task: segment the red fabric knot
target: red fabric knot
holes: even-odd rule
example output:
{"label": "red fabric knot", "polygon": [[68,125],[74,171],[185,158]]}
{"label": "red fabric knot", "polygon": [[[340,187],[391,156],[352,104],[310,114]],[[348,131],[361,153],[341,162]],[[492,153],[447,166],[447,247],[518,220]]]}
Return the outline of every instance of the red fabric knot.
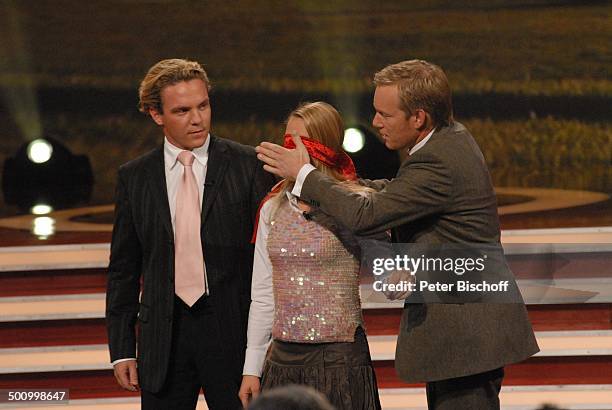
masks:
{"label": "red fabric knot", "polygon": [[[356,172],[352,159],[343,151],[337,153],[329,147],[311,138],[300,136],[300,137],[310,156],[320,161],[329,167],[338,171],[343,175],[346,180],[353,180],[357,179]],[[259,223],[259,215],[264,203],[279,193],[283,180],[276,184],[261,202],[257,211],[251,243],[254,244],[256,241],[257,228]],[[296,146],[291,135],[287,133],[284,137],[284,147],[288,149],[295,149]]]}
{"label": "red fabric knot", "polygon": [[[351,158],[343,151],[338,152],[316,140],[304,136],[300,136],[302,142],[305,146],[311,158],[315,158],[327,166],[338,171],[344,176],[346,180],[353,180],[357,179],[355,167]],[[291,135],[287,133],[284,137],[284,147],[290,149],[295,149],[296,146]]]}

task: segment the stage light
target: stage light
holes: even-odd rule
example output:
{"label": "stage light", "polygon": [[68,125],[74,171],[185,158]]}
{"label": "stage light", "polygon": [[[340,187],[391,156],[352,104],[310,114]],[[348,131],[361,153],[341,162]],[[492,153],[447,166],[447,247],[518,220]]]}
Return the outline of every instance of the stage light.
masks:
{"label": "stage light", "polygon": [[350,153],[355,153],[359,151],[364,148],[365,142],[365,137],[362,131],[356,128],[347,128],[344,133],[343,143],[342,145],[344,150]]}
{"label": "stage light", "polygon": [[33,220],[32,231],[34,235],[38,236],[39,239],[46,239],[55,233],[55,221],[53,218],[44,216],[45,217],[38,217]]}
{"label": "stage light", "polygon": [[[6,159],[4,163],[2,186],[5,202],[9,205],[17,205],[21,211],[38,215],[42,215],[53,210],[68,208],[80,203],[85,203],[90,199],[93,183],[93,172],[88,158],[83,155],[75,155],[56,138],[47,137],[24,143],[17,151],[14,156]],[[48,208],[38,206],[45,204]]]}
{"label": "stage light", "polygon": [[44,215],[48,214],[53,211],[52,207],[46,204],[37,204],[31,208],[30,213],[34,215]]}
{"label": "stage light", "polygon": [[346,129],[343,143],[343,147],[352,159],[354,163],[359,177],[370,179],[377,179],[382,178],[389,179],[394,177],[400,165],[398,153],[386,148],[382,141],[377,137],[375,132],[371,127],[354,123]]}
{"label": "stage light", "polygon": [[27,153],[28,157],[31,161],[35,163],[40,164],[47,162],[51,157],[53,153],[53,148],[51,144],[47,141],[43,139],[37,139],[31,142],[30,142],[27,148]]}

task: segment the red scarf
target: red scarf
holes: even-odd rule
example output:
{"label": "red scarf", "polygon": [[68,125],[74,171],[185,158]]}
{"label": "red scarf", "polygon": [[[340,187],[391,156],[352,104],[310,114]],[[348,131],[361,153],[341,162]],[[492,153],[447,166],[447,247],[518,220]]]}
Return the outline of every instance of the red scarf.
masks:
{"label": "red scarf", "polygon": [[[318,141],[304,136],[300,136],[302,142],[305,146],[311,158],[315,158],[327,166],[339,172],[344,176],[346,180],[353,180],[357,179],[355,167],[350,157],[344,151],[336,152],[334,150]],[[284,147],[288,149],[295,149],[296,146],[291,135],[287,133],[284,137]]]}
{"label": "red scarf", "polygon": [[[350,157],[343,151],[336,153],[334,150],[318,141],[304,136],[300,136],[302,142],[305,146],[311,158],[315,158],[327,166],[338,171],[344,176],[346,180],[353,180],[357,179],[354,165]],[[280,192],[280,187],[284,179],[274,186],[261,202],[257,211],[251,243],[255,244],[261,208],[265,202]],[[296,146],[291,135],[287,133],[284,138],[284,147],[288,149],[295,149]]]}

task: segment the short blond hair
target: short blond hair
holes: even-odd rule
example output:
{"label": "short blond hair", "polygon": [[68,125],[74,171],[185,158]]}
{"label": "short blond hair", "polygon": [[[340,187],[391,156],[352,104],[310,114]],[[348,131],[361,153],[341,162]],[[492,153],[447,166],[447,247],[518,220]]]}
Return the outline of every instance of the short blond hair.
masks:
{"label": "short blond hair", "polygon": [[445,73],[439,66],[423,60],[408,60],[387,66],[375,74],[374,81],[375,86],[392,85],[397,85],[401,103],[400,107],[408,117],[413,114],[415,110],[421,109],[429,113],[435,126],[450,125],[453,121],[451,89]]}
{"label": "short blond hair", "polygon": [[161,113],[163,112],[161,97],[161,93],[164,88],[179,82],[200,79],[205,83],[208,90],[210,90],[211,85],[206,72],[198,62],[181,59],[166,59],[160,61],[150,68],[140,84],[139,91],[139,102],[138,107],[141,112],[148,114],[151,109]]}

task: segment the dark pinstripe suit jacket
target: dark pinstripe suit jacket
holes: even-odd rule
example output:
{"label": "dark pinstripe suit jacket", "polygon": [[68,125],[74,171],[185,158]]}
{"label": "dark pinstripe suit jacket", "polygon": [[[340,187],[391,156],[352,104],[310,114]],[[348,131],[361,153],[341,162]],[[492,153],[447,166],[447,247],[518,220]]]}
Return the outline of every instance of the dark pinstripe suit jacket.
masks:
{"label": "dark pinstripe suit jacket", "polygon": [[[346,191],[316,170],[307,176],[303,186],[301,198],[320,208],[357,233],[370,234],[393,228],[396,241],[406,243],[500,243],[500,233],[496,199],[488,170],[479,147],[464,126],[456,122],[453,126],[438,129],[423,147],[403,162],[395,178],[387,183],[382,190],[367,197]],[[528,358],[539,350],[527,314],[524,304],[426,304],[405,306],[396,351],[396,369],[403,379],[410,382],[435,381],[479,373]]]}
{"label": "dark pinstripe suit jacket", "polygon": [[[137,356],[141,388],[155,393],[163,386],[170,356],[174,300],[174,246],[164,169],[163,146],[119,167],[114,226],[108,275],[107,300],[106,312],[111,360]],[[216,310],[224,344],[228,354],[228,366],[234,370],[239,384],[246,345],[246,328],[250,303],[250,290],[253,250],[250,240],[253,230],[253,220],[259,204],[274,182],[274,178],[263,170],[252,148],[211,135],[202,211],[201,237],[210,293],[209,297]],[[138,320],[139,326],[137,354],[135,326]],[[142,280],[142,295],[139,301]]]}

